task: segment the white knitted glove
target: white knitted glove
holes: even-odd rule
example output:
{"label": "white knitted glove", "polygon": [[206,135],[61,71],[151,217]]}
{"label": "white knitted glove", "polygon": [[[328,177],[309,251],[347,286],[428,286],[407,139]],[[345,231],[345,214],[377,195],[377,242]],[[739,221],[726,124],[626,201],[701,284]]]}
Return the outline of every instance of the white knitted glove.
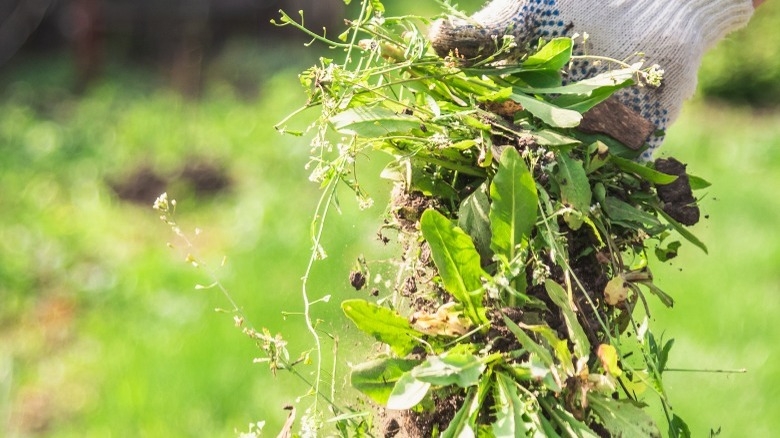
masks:
{"label": "white knitted glove", "polygon": [[[646,66],[657,64],[665,71],[662,87],[634,87],[617,92],[619,99],[654,124],[659,131],[648,138],[649,149],[641,157],[649,161],[653,151],[663,142],[665,128],[678,117],[683,101],[692,96],[696,88],[697,74],[704,53],[729,33],[747,24],[754,10],[751,0],[494,0],[468,21],[454,18],[438,21],[431,27],[430,35],[434,48],[441,56],[456,48],[462,53],[474,54],[478,51],[495,45],[494,39],[511,33],[519,42],[588,33],[587,47],[574,47],[577,54],[599,55],[619,60],[638,59],[634,55],[640,52],[645,54]],[[603,72],[609,65],[580,60],[574,63],[568,77],[569,82]]]}

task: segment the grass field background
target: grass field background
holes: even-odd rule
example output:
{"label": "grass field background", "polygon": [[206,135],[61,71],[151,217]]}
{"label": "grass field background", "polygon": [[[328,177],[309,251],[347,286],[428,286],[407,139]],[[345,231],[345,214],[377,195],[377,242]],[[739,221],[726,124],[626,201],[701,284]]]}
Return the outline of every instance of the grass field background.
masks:
{"label": "grass field background", "polygon": [[[0,71],[0,436],[100,436],[232,436],[252,421],[268,420],[268,436],[275,436],[286,414],[282,408],[306,392],[306,384],[284,373],[274,378],[264,364],[252,364],[259,351],[233,324],[232,316],[213,310],[230,306],[217,290],[195,290],[195,284],[210,284],[211,278],[185,262],[187,251],[151,209],[155,188],[165,189],[178,200],[177,217],[184,232],[194,239],[198,256],[217,269],[221,280],[255,325],[285,334],[294,356],[312,348],[301,319],[300,281],[310,254],[309,225],[320,191],[306,179],[307,139],[281,136],[272,127],[280,118],[303,102],[296,75],[318,57],[318,49],[235,41],[212,63],[202,98],[189,100],[168,89],[155,72],[112,61],[102,79],[82,94],[71,92],[72,67],[66,54],[22,59]],[[678,300],[672,312],[656,307],[654,328],[677,340],[669,366],[696,369],[748,368],[747,374],[669,373],[666,380],[673,404],[698,437],[720,428],[723,436],[773,437],[780,426],[776,411],[780,388],[780,323],[780,205],[776,193],[780,183],[780,108],[773,99],[747,99],[734,104],[734,96],[768,95],[780,89],[777,62],[778,33],[770,24],[780,16],[780,6],[770,2],[751,28],[731,38],[706,58],[701,82],[704,95],[688,105],[661,152],[688,162],[690,171],[714,183],[704,194],[705,220],[693,229],[710,247],[709,255],[687,246],[672,264],[654,267],[659,283]],[[363,179],[378,205],[361,213],[347,192],[341,198],[342,213],[329,217],[325,245],[330,257],[316,266],[310,281],[314,296],[334,295],[330,304],[315,307],[324,331],[343,333],[347,326],[338,309],[340,300],[360,296],[348,287],[347,274],[360,253],[374,260],[393,254],[394,246],[383,247],[375,238],[389,186],[372,179],[385,159],[378,154],[364,159]],[[208,169],[228,183],[213,193],[186,176],[188,168]],[[345,358],[367,355],[367,341],[345,332],[339,352]],[[436,12],[430,4],[412,8],[401,1],[392,9],[427,14]],[[115,187],[135,190],[140,203],[120,199]],[[237,86],[236,76],[256,81],[257,89]],[[338,389],[345,390],[345,374],[333,377]],[[147,185],[152,173],[163,185]]]}

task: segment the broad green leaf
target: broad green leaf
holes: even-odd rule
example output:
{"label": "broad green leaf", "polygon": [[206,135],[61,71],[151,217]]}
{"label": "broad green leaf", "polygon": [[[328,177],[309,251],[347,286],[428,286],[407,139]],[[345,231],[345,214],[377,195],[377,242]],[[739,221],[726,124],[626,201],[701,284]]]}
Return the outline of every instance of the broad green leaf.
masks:
{"label": "broad green leaf", "polygon": [[642,226],[646,225],[657,226],[662,223],[654,216],[644,211],[614,197],[608,196],[602,205],[607,214],[612,221],[627,224],[632,224]]}
{"label": "broad green leaf", "polygon": [[557,155],[557,160],[559,167],[558,178],[558,182],[560,186],[562,202],[583,213],[588,214],[592,200],[592,193],[587,175],[581,161],[572,159],[565,153],[561,153]]}
{"label": "broad green leaf", "polygon": [[572,128],[579,125],[583,117],[579,112],[561,108],[548,102],[529,96],[522,92],[514,91],[509,98],[522,105],[524,109],[547,124],[553,127],[566,128]]}
{"label": "broad green leaf", "polygon": [[410,409],[422,401],[427,394],[431,386],[431,383],[422,382],[416,379],[412,375],[410,371],[402,375],[397,381],[387,400],[387,409],[404,410]]}
{"label": "broad green leaf", "polygon": [[519,327],[516,323],[506,316],[503,319],[508,329],[516,336],[522,347],[532,354],[535,354],[546,366],[550,367],[554,365],[553,359],[551,353],[546,349],[535,341]]}
{"label": "broad green leaf", "polygon": [[528,436],[535,429],[533,424],[526,422],[524,417],[526,413],[526,402],[520,395],[515,380],[501,373],[497,373],[495,389],[496,409],[495,413],[496,419],[492,426],[492,431],[496,438],[512,438]]}
{"label": "broad green leaf", "polygon": [[528,86],[534,88],[548,88],[560,86],[562,83],[562,78],[560,72],[555,70],[522,70],[515,75]]}
{"label": "broad green leaf", "polygon": [[538,52],[528,57],[523,64],[523,67],[530,70],[551,70],[558,71],[568,64],[571,58],[573,43],[571,38],[555,38],[542,47]]}
{"label": "broad green leaf", "polygon": [[420,338],[424,335],[412,329],[407,319],[400,316],[397,312],[360,299],[355,299],[342,302],[342,308],[347,317],[354,322],[359,329],[386,344],[399,356],[403,356],[411,352],[417,344],[416,338]]}
{"label": "broad green leaf", "polygon": [[561,309],[568,329],[569,337],[574,342],[574,352],[577,358],[584,358],[588,356],[590,352],[590,343],[581,325],[580,324],[574,311],[573,304],[567,292],[557,283],[548,279],[545,283],[545,287],[549,296],[553,303]]}
{"label": "broad green leaf", "polygon": [[350,377],[351,385],[356,389],[368,396],[381,406],[386,404],[395,385],[402,375],[409,371],[416,366],[420,364],[420,360],[414,360],[390,358],[386,358],[363,363],[357,365],[352,369]]}
{"label": "broad green leaf", "polygon": [[558,132],[547,129],[531,132],[527,134],[532,137],[536,142],[540,146],[552,148],[580,144],[579,140],[566,136]]}
{"label": "broad green leaf", "polygon": [[412,130],[420,127],[421,121],[416,117],[405,114],[397,114],[388,109],[380,107],[371,108],[367,107],[355,107],[340,113],[330,118],[330,121],[336,131],[343,134],[357,135],[370,138],[381,137],[396,133],[406,133]]}
{"label": "broad green leaf", "polygon": [[642,164],[615,156],[611,156],[610,159],[617,167],[627,172],[631,172],[636,174],[648,181],[658,185],[664,185],[669,184],[677,180],[678,176],[666,174],[650,168]]}
{"label": "broad green leaf", "polygon": [[657,426],[651,417],[641,409],[627,401],[620,401],[600,395],[591,391],[588,396],[589,405],[602,421],[602,423],[612,436],[624,438],[660,438],[661,434]]}
{"label": "broad green leaf", "polygon": [[683,225],[678,222],[661,209],[657,209],[658,213],[662,215],[669,224],[682,236],[687,240],[695,245],[701,249],[707,254],[708,254],[707,246],[692,233],[686,229]]}
{"label": "broad green leaf", "polygon": [[498,254],[502,254],[509,260],[514,259],[519,247],[526,246],[529,238],[537,219],[538,203],[538,196],[534,179],[524,161],[513,147],[506,147],[502,153],[498,170],[490,187],[491,202],[489,215],[492,234],[491,249]]}
{"label": "broad green leaf", "polygon": [[477,397],[477,392],[475,388],[468,391],[468,392],[461,408],[458,410],[448,426],[441,434],[439,438],[475,438],[475,433],[474,428],[475,424],[472,420],[472,414],[478,411],[480,403]]}
{"label": "broad green leaf", "polygon": [[423,236],[430,246],[433,259],[447,291],[453,295],[456,300],[464,306],[464,313],[477,325],[488,323],[483,302],[483,294],[482,278],[488,275],[481,269],[480,256],[471,239],[468,235],[440,213],[432,209],[424,212],[420,222]]}
{"label": "broad green leaf", "polygon": [[429,356],[426,361],[414,368],[411,372],[413,377],[418,380],[429,383],[436,386],[441,386],[456,385],[462,388],[466,388],[477,384],[485,368],[485,366],[478,358],[470,354],[454,353],[446,353],[439,356]]}
{"label": "broad green leaf", "polygon": [[[516,87],[515,89],[528,94],[545,94],[590,96],[598,91],[606,91],[608,96],[617,89],[632,85],[634,72],[632,69],[620,69],[622,70],[609,71],[587,79],[562,86],[539,89],[540,88],[531,88]],[[555,100],[556,105],[560,105],[558,100]]]}
{"label": "broad green leaf", "polygon": [[477,190],[462,201],[459,211],[459,217],[458,224],[464,231],[470,235],[474,242],[476,249],[484,260],[490,260],[492,255],[490,245],[492,237],[489,218],[490,204],[487,185],[483,184]]}

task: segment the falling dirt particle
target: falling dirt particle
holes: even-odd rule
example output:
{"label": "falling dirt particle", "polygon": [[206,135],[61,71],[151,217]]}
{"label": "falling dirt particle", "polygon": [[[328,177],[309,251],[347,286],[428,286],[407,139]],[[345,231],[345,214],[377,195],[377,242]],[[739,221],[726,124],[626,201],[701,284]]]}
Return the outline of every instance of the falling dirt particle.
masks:
{"label": "falling dirt particle", "polygon": [[358,271],[351,272],[349,277],[350,283],[355,289],[359,291],[365,286],[366,282],[366,278],[364,274]]}

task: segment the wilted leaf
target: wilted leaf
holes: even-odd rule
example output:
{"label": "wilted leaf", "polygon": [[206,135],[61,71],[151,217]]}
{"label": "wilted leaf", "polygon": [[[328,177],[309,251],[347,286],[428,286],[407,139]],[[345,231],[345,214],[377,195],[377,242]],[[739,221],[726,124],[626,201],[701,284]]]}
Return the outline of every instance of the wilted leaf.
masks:
{"label": "wilted leaf", "polygon": [[619,368],[617,351],[614,346],[607,344],[600,344],[597,350],[597,355],[605,371],[614,377],[618,377],[622,374],[622,370]]}
{"label": "wilted leaf", "polygon": [[403,356],[411,352],[417,342],[414,338],[422,337],[422,334],[412,329],[408,321],[397,313],[391,310],[363,300],[355,299],[342,302],[342,308],[347,317],[354,322],[360,330],[389,345],[397,355]]}

